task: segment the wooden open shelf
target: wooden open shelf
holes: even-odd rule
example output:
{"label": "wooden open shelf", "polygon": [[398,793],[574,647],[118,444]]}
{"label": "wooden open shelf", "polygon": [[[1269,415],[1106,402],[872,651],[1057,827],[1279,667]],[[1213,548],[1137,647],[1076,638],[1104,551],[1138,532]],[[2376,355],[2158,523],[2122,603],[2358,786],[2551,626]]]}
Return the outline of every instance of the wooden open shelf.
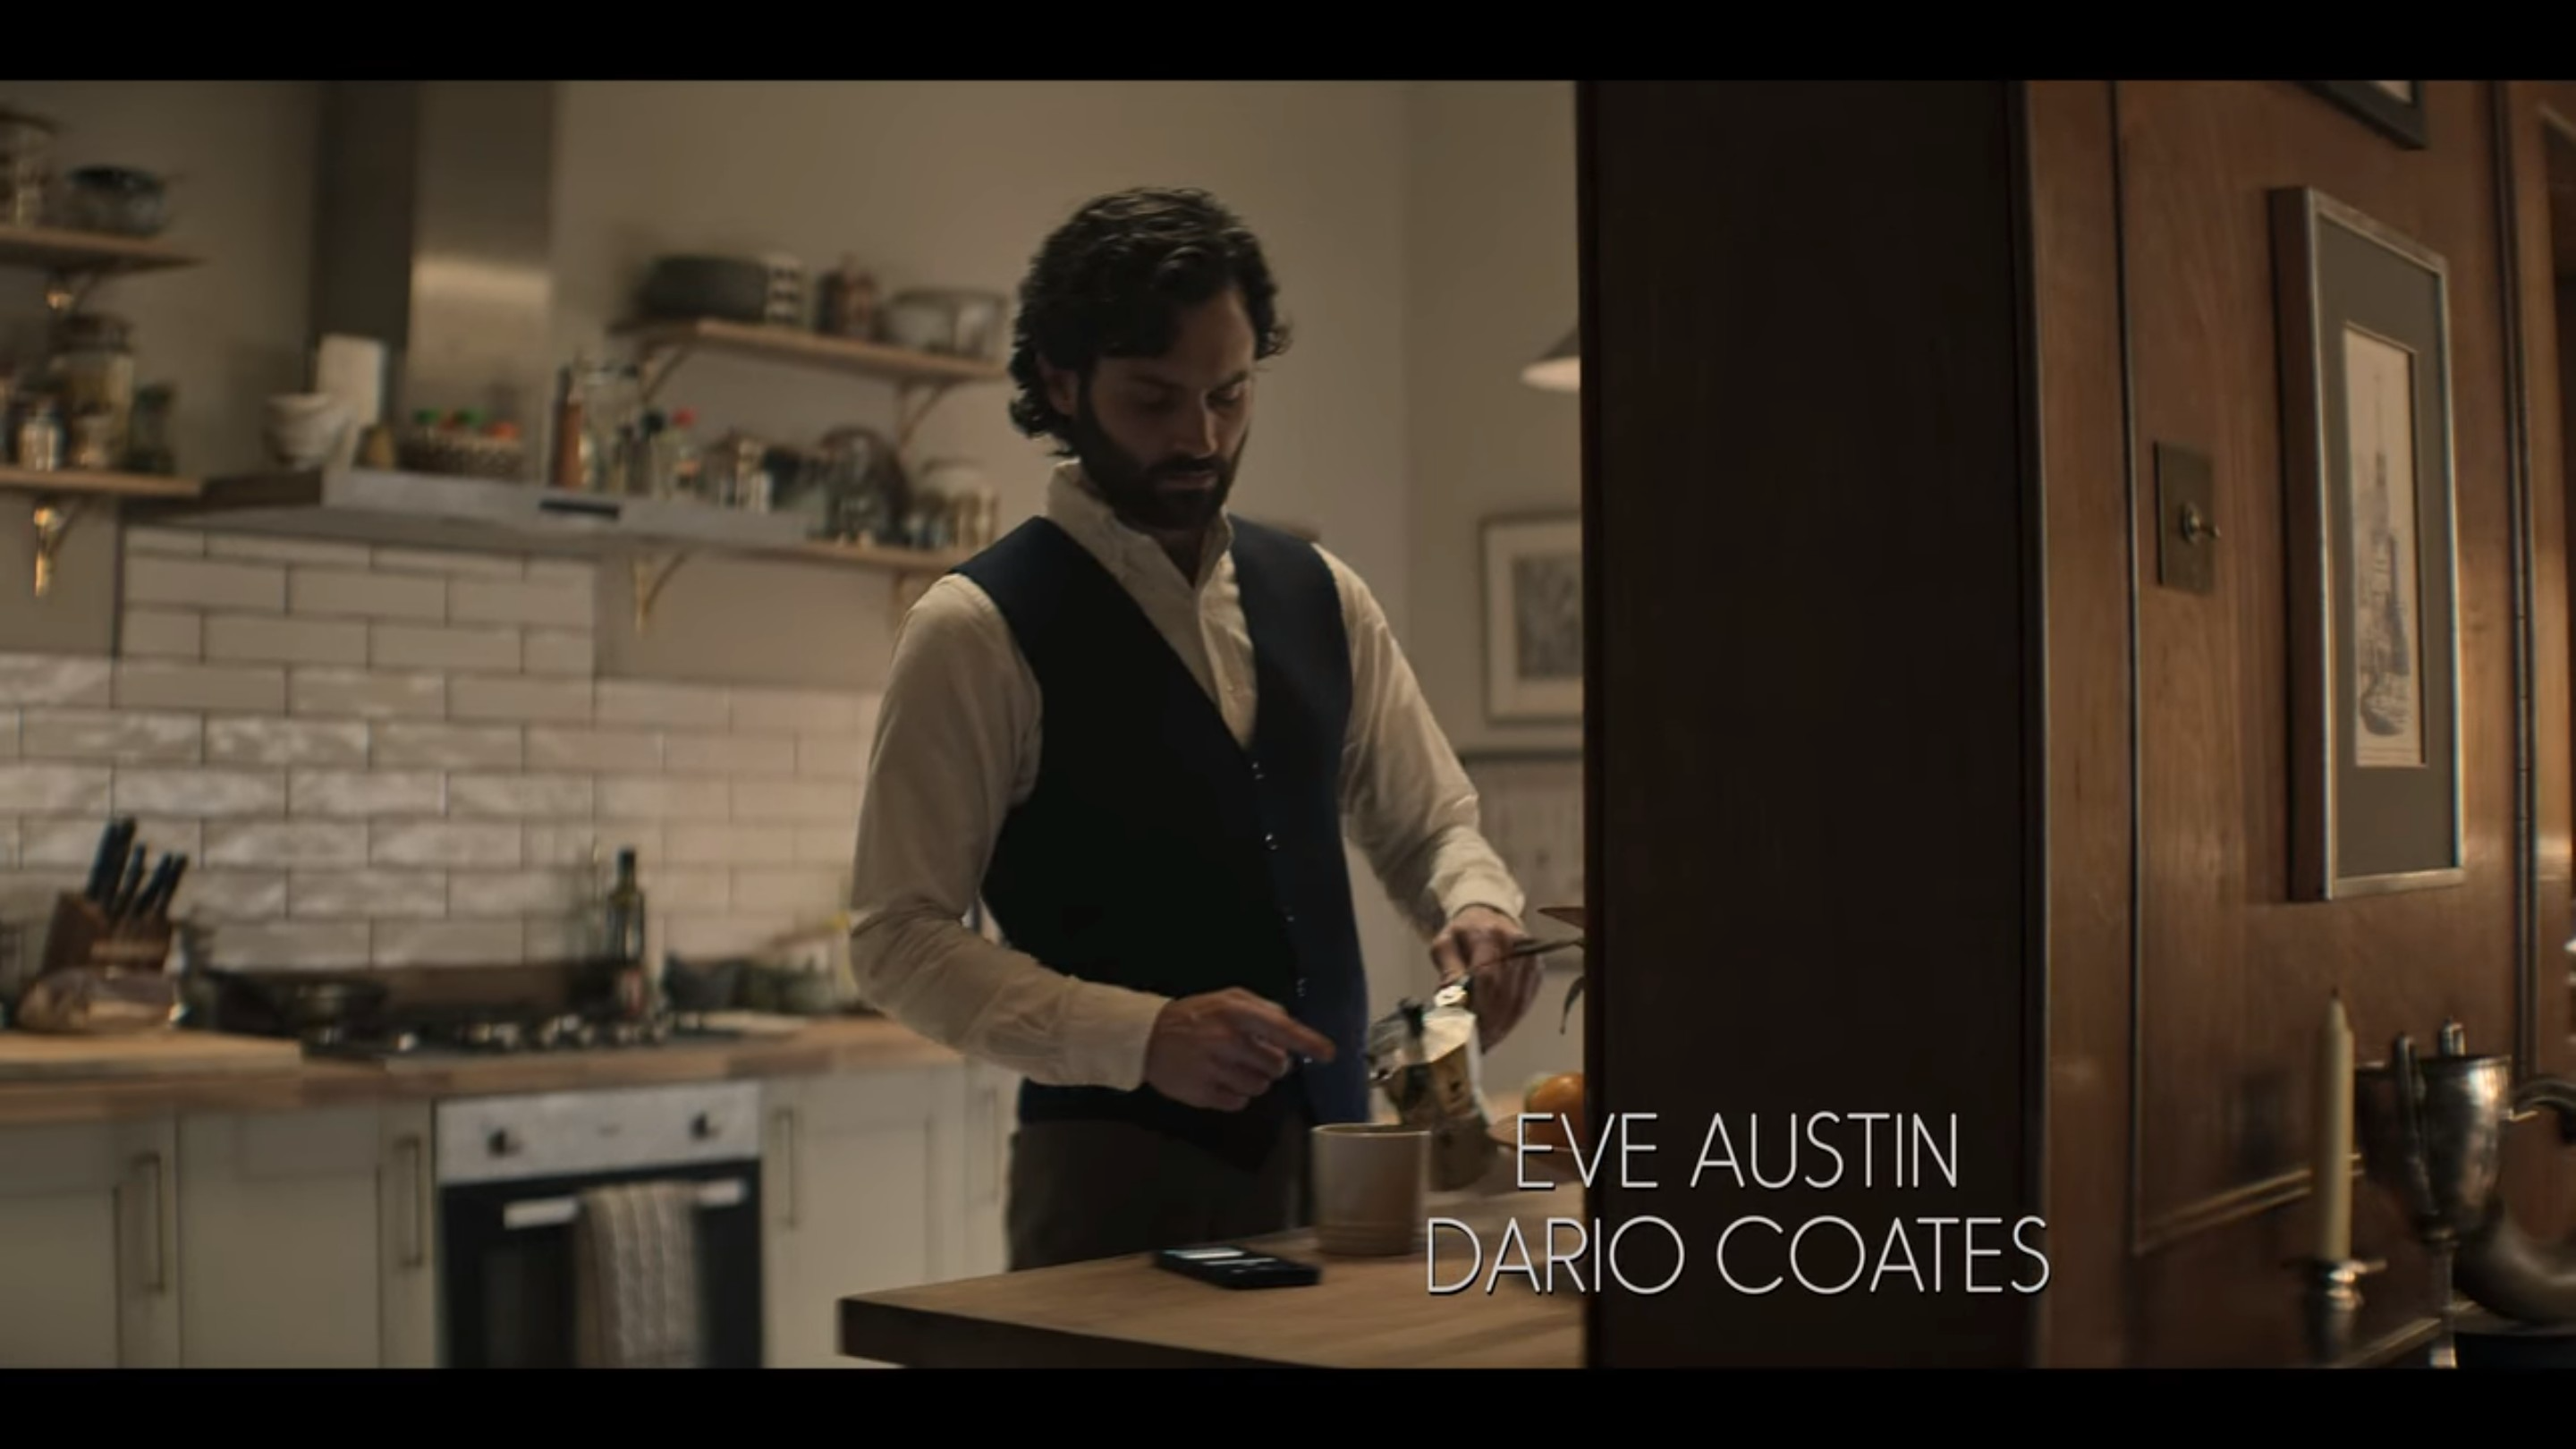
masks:
{"label": "wooden open shelf", "polygon": [[1000,364],[923,352],[871,342],[831,336],[795,328],[706,320],[627,323],[615,333],[652,352],[711,352],[869,377],[896,383],[939,386],[1003,380],[1008,372]]}
{"label": "wooden open shelf", "polygon": [[201,259],[157,240],[47,228],[35,228],[0,225],[0,266],[36,269],[54,273],[120,273],[162,270],[200,265]]}
{"label": "wooden open shelf", "polygon": [[973,555],[965,550],[925,550],[861,542],[842,542],[815,540],[786,551],[780,556],[800,560],[888,570],[904,574],[944,574]]}
{"label": "wooden open shelf", "polygon": [[202,492],[201,480],[189,477],[74,470],[32,470],[0,465],[0,489],[68,497],[194,499]]}

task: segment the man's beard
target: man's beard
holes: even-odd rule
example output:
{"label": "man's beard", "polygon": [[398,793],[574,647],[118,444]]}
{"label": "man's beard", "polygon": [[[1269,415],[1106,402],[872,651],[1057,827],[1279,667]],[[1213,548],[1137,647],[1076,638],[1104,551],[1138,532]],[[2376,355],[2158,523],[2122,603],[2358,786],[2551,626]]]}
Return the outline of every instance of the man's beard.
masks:
{"label": "man's beard", "polygon": [[[1086,395],[1072,424],[1071,447],[1084,472],[1120,520],[1139,530],[1159,534],[1199,533],[1212,524],[1230,497],[1242,451],[1240,443],[1232,456],[1176,457],[1144,465],[1104,433]],[[1212,486],[1191,476],[1212,475]]]}

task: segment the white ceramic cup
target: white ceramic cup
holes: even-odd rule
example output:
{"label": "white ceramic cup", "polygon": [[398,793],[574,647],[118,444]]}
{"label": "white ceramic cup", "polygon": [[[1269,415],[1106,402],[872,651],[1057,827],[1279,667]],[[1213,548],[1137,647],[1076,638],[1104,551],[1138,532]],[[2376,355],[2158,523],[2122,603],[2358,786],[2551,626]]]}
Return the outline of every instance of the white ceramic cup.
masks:
{"label": "white ceramic cup", "polygon": [[1380,1123],[1321,1124],[1311,1130],[1311,1168],[1317,1246],[1329,1254],[1344,1256],[1393,1256],[1412,1252],[1422,1244],[1431,1136],[1423,1129]]}

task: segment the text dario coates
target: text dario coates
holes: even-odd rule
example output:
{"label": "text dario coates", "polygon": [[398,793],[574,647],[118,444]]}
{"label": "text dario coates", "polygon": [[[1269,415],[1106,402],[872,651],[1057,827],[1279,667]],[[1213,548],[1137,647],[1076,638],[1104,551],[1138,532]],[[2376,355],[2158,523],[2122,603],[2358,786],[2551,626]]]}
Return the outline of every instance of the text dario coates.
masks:
{"label": "text dario coates", "polygon": [[1494,1290],[1506,1283],[1542,1292],[1659,1294],[1693,1271],[1714,1271],[1735,1292],[2037,1294],[2050,1281],[2043,1218],[1944,1214],[1940,1199],[1960,1187],[1957,1116],[1939,1120],[1901,1112],[1853,1112],[1709,1120],[1697,1158],[1681,1177],[1657,1171],[1655,1113],[1619,1114],[1586,1154],[1529,1140],[1528,1127],[1546,1116],[1521,1114],[1515,1167],[1519,1187],[1544,1191],[1551,1183],[1530,1179],[1529,1161],[1550,1153],[1570,1157],[1578,1181],[1590,1188],[1614,1162],[1616,1184],[1627,1193],[1722,1192],[1738,1195],[1860,1189],[1887,1195],[1885,1212],[1795,1215],[1763,1210],[1756,1198],[1705,1243],[1693,1245],[1666,1219],[1648,1212],[1615,1223],[1552,1216],[1533,1232],[1515,1218],[1490,1243],[1458,1218],[1427,1219],[1427,1287],[1434,1296]]}

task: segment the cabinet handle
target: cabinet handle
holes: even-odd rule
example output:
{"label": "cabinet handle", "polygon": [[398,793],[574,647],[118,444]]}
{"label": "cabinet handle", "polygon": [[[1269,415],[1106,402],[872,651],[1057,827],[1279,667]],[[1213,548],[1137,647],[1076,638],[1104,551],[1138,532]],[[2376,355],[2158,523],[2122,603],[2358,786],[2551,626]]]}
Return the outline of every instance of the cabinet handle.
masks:
{"label": "cabinet handle", "polygon": [[144,1286],[146,1293],[157,1295],[167,1292],[166,1258],[164,1248],[164,1235],[167,1227],[163,1188],[163,1158],[157,1151],[138,1155],[136,1166],[150,1195],[150,1210],[142,1225],[149,1264]]}
{"label": "cabinet handle", "polygon": [[408,1207],[408,1234],[400,1265],[408,1270],[425,1266],[428,1257],[427,1236],[430,1213],[424,1142],[418,1134],[407,1134],[397,1140],[397,1151],[404,1164],[403,1190]]}
{"label": "cabinet handle", "polygon": [[796,1121],[794,1109],[781,1107],[773,1113],[773,1123],[782,1144],[779,1161],[788,1178],[781,1196],[784,1212],[784,1225],[791,1228],[797,1225],[797,1199],[800,1175],[796,1160]]}

